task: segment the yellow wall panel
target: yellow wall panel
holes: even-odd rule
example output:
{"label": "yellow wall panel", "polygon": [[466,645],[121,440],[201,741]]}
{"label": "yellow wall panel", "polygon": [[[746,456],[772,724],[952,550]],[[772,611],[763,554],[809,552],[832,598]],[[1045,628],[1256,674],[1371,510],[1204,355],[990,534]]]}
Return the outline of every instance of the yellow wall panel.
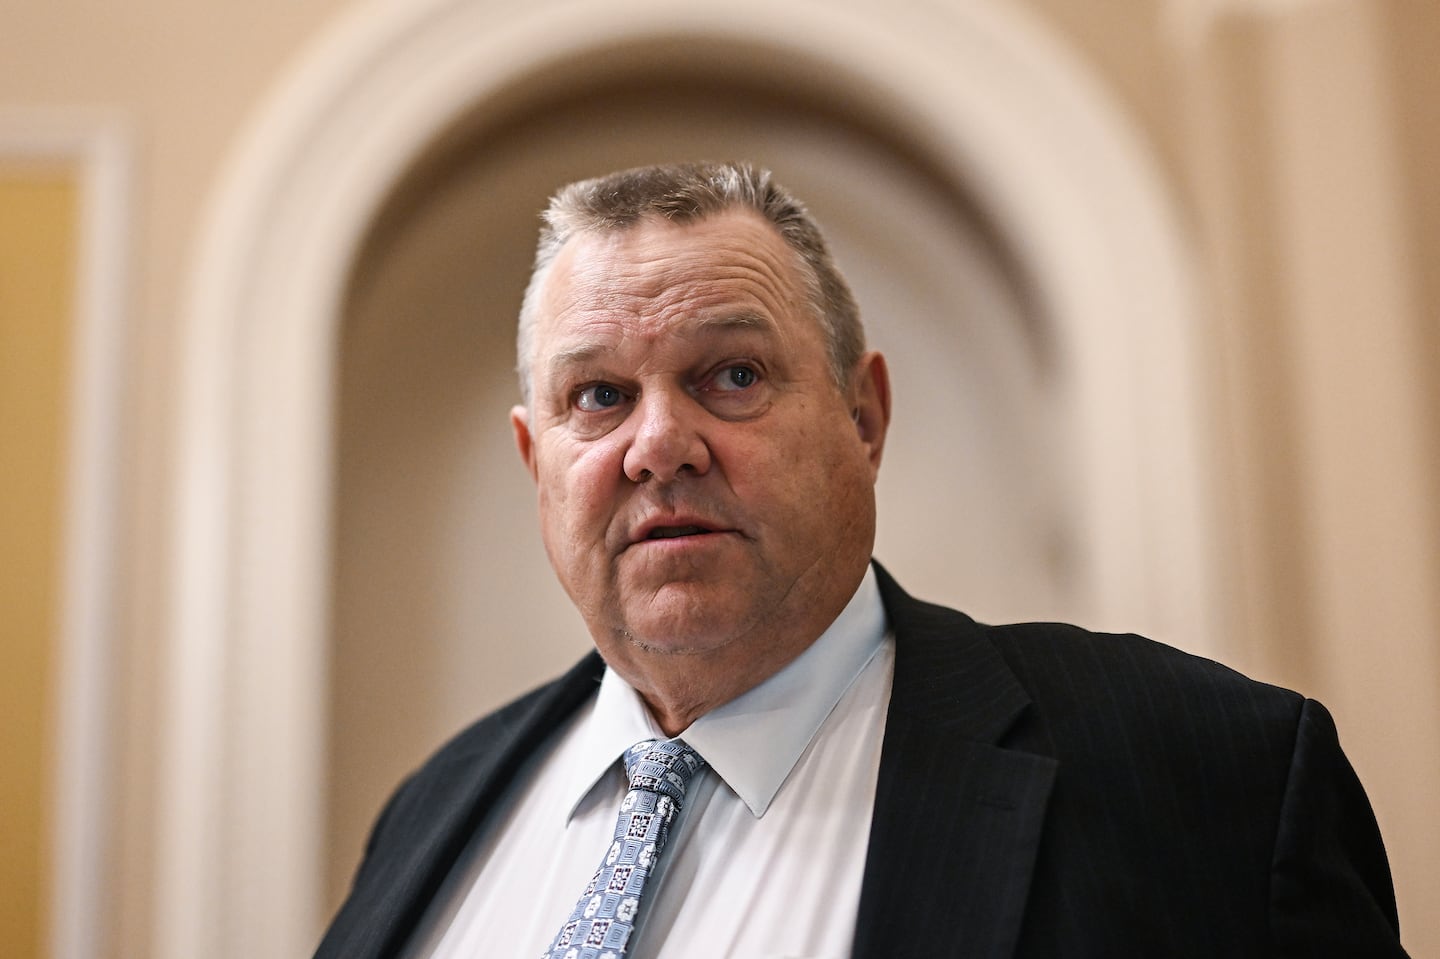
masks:
{"label": "yellow wall panel", "polygon": [[78,189],[71,171],[0,164],[0,570],[0,775],[0,955],[22,959],[40,956],[49,872],[48,856],[54,668],[56,663],[63,479],[76,254]]}

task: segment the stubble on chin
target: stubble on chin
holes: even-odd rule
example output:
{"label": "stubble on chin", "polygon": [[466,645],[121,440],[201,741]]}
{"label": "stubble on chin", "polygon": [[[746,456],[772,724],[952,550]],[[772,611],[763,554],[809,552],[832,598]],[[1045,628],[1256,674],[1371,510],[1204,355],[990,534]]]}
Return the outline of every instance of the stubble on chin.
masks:
{"label": "stubble on chin", "polygon": [[620,647],[647,656],[678,656],[693,657],[711,653],[728,645],[746,630],[735,623],[727,627],[723,625],[724,618],[701,608],[675,612],[650,611],[633,619],[623,618],[610,632]]}
{"label": "stubble on chin", "polygon": [[622,627],[616,634],[619,642],[625,646],[647,655],[661,655],[692,656],[697,655],[702,651],[700,647],[679,643],[662,644],[641,638],[628,628]]}

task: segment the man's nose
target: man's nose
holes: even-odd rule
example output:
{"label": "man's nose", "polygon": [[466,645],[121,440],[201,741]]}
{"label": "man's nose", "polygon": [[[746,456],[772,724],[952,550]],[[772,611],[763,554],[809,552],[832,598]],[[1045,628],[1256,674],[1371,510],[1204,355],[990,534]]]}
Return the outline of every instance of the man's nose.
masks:
{"label": "man's nose", "polygon": [[641,394],[632,417],[635,423],[635,432],[624,459],[624,470],[627,477],[636,483],[654,480],[668,482],[687,473],[701,475],[709,470],[711,462],[710,452],[700,430],[704,413],[689,395],[677,395],[664,391],[653,391]]}

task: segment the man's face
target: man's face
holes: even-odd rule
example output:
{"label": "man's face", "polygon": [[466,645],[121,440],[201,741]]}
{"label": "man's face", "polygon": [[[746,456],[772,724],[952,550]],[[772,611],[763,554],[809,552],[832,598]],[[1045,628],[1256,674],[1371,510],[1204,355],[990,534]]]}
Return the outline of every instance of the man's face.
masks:
{"label": "man's face", "polygon": [[533,407],[511,413],[519,451],[537,483],[542,535],[551,562],[608,662],[643,693],[655,669],[668,669],[679,656],[742,677],[740,693],[791,661],[838,615],[864,574],[874,536],[873,487],[888,419],[888,386],[882,358],[867,353],[843,393],[831,375],[824,338],[806,298],[793,254],[771,226],[753,212],[736,210],[682,226],[650,219],[622,231],[573,237],[556,257],[539,302],[532,363]]}

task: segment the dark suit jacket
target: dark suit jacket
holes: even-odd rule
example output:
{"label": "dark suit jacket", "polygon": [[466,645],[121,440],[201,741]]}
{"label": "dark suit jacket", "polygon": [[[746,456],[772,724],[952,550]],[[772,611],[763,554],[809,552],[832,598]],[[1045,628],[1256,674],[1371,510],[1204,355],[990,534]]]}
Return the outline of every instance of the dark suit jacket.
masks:
{"label": "dark suit jacket", "polygon": [[[1134,636],[1099,635],[1057,624],[986,627],[957,612],[911,599],[876,565],[884,603],[896,638],[895,670],[855,939],[856,958],[1090,956],[1100,957],[1403,956],[1386,857],[1371,810],[1323,707],[1294,693],[1247,680],[1229,669]],[[533,750],[595,690],[603,665],[594,653],[561,678],[476,723],[446,746],[395,793],[374,829],[352,889],[316,956],[368,959],[395,955],[403,947],[450,868]]]}

